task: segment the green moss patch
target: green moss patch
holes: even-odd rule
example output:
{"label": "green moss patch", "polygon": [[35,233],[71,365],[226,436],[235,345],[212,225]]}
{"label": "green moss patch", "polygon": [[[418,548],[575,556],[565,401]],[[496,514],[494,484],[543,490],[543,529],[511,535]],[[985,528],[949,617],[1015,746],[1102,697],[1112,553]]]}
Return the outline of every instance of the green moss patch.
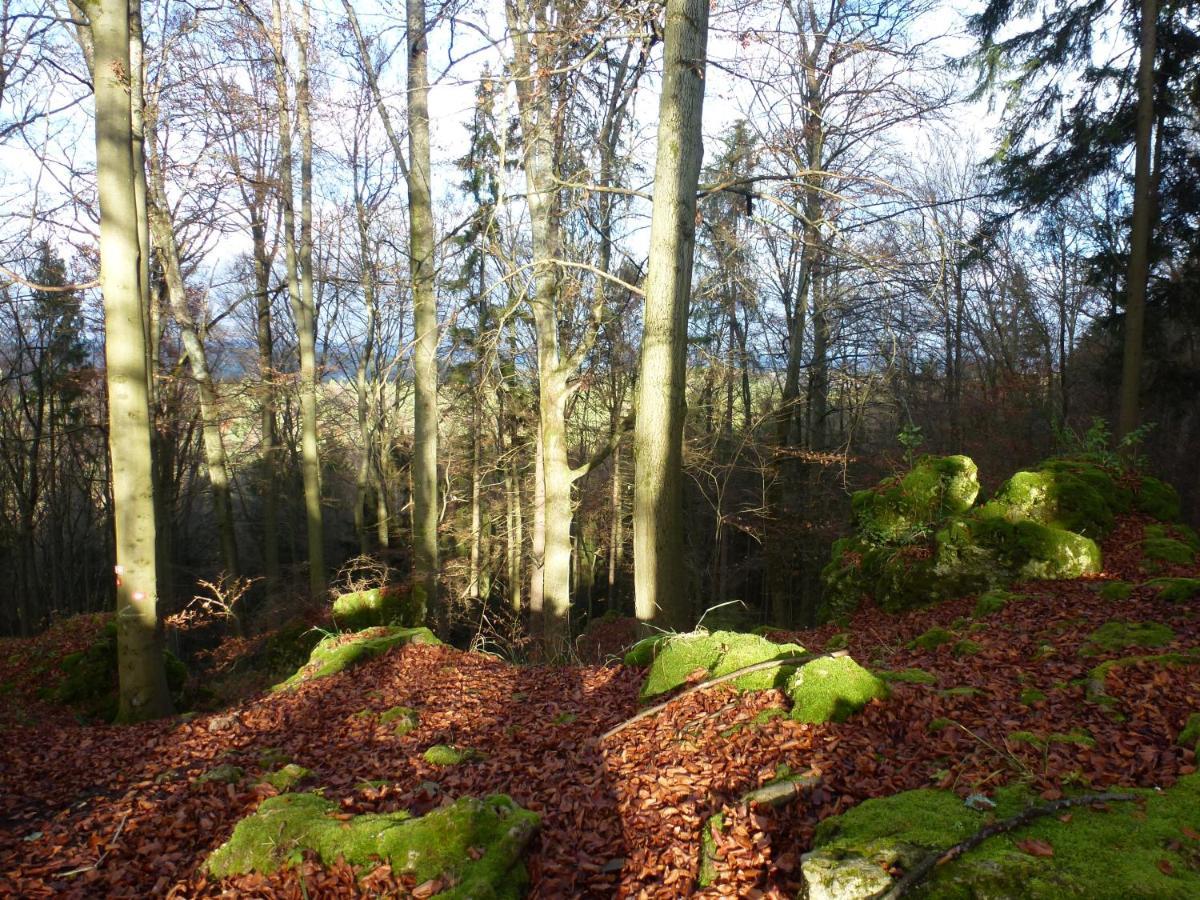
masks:
{"label": "green moss patch", "polygon": [[823,650],[830,653],[845,649],[849,646],[850,636],[849,632],[840,632],[833,635],[827,640],[823,646]]}
{"label": "green moss patch", "polygon": [[1176,743],[1181,746],[1195,750],[1200,746],[1200,713],[1192,713],[1189,717],[1184,727],[1177,736]]}
{"label": "green moss patch", "polygon": [[[1024,828],[994,837],[959,858],[936,867],[921,891],[924,897],[983,897],[1018,896],[1048,900],[1061,897],[1115,898],[1136,897],[1186,898],[1200,895],[1200,866],[1196,865],[1196,845],[1186,835],[1200,827],[1200,776],[1191,774],[1164,791],[1129,790],[1140,798],[1137,803],[1111,803],[1106,810],[1087,807],[1074,808],[1065,822],[1054,816],[1040,818]],[[818,825],[813,852],[803,857],[802,869],[811,894],[819,890],[821,896],[866,896],[891,888],[894,878],[886,869],[894,864],[906,870],[931,853],[943,851],[973,835],[992,820],[1015,815],[1031,801],[1019,787],[998,790],[994,812],[975,811],[950,791],[920,790],[867,801]],[[1031,838],[1051,846],[1053,856],[1034,856],[1021,850],[1020,843]]]}
{"label": "green moss patch", "polygon": [[1185,543],[1171,538],[1145,538],[1140,545],[1145,559],[1156,562],[1163,562],[1178,565],[1191,565],[1195,560],[1195,551]]}
{"label": "green moss patch", "polygon": [[717,813],[709,818],[705,823],[701,837],[701,854],[697,882],[700,887],[709,887],[716,879],[715,860],[717,856],[717,845],[714,836],[714,832],[723,832],[725,827],[724,813]]}
{"label": "green moss patch", "polygon": [[973,618],[983,618],[1002,611],[1010,602],[1019,598],[1019,596],[1008,591],[997,589],[980,594],[972,613]]}
{"label": "green moss patch", "polygon": [[931,651],[943,645],[953,643],[956,639],[954,633],[939,627],[933,627],[909,642],[909,647]]}
{"label": "green moss patch", "polygon": [[1200,665],[1200,651],[1187,651],[1189,652],[1130,656],[1105,661],[1089,671],[1086,684],[1089,699],[1104,702],[1108,674],[1118,668],[1141,665],[1184,666]]}
{"label": "green moss patch", "polygon": [[264,775],[262,781],[269,784],[282,793],[288,792],[300,782],[313,775],[312,771],[295,763],[288,763],[276,771]]}
{"label": "green moss patch", "polygon": [[808,723],[843,721],[875,698],[883,699],[889,695],[886,683],[848,657],[816,659],[799,668],[787,681],[786,692],[793,701],[792,719]]}
{"label": "green moss patch", "polygon": [[382,712],[379,716],[379,722],[383,725],[391,725],[398,736],[403,736],[410,733],[420,726],[419,713],[414,709],[404,706],[396,706]]}
{"label": "green moss patch", "polygon": [[[654,639],[653,656],[640,696],[647,699],[675,689],[687,683],[700,672],[704,678],[717,678],[754,664],[774,660],[785,660],[805,653],[804,648],[794,644],[776,644],[758,635],[735,632],[719,631],[711,633],[697,632]],[[793,667],[782,666],[748,674],[732,682],[740,690],[761,690],[784,685]]]}
{"label": "green moss patch", "polygon": [[442,644],[429,628],[378,627],[369,629],[353,634],[339,634],[327,636],[314,647],[307,663],[283,683],[275,686],[275,691],[290,689],[306,682],[336,674],[367,660],[383,654],[396,647],[412,644]]}
{"label": "green moss patch", "polygon": [[1109,621],[1091,633],[1081,652],[1085,655],[1096,655],[1101,653],[1117,651],[1131,647],[1154,647],[1166,645],[1175,639],[1175,632],[1166,625],[1155,622],[1135,622]]}
{"label": "green moss patch", "polygon": [[1134,504],[1137,509],[1161,521],[1169,522],[1177,520],[1180,515],[1180,498],[1174,487],[1156,478],[1143,476],[1134,496]]}
{"label": "green moss patch", "polygon": [[264,800],[255,813],[238,823],[230,839],[210,855],[204,866],[216,879],[253,872],[267,874],[299,862],[308,853],[330,866],[340,858],[355,866],[372,866],[384,861],[397,873],[411,874],[418,883],[440,877],[453,885],[439,896],[450,898],[518,898],[528,879],[520,858],[539,823],[539,816],[519,807],[503,794],[480,799],[467,797],[415,819],[406,812],[358,815],[345,820],[337,804],[314,793],[285,794]]}
{"label": "green moss patch", "polygon": [[453,766],[468,762],[478,761],[485,758],[483,753],[472,748],[463,748],[441,744],[431,746],[424,752],[423,757],[430,764],[444,767]]}
{"label": "green moss patch", "polygon": [[952,650],[954,656],[966,656],[975,655],[982,652],[983,646],[974,641],[965,639],[956,642]]}
{"label": "green moss patch", "polygon": [[889,683],[903,683],[929,685],[936,684],[937,680],[936,676],[920,668],[910,668],[901,670],[890,670],[878,671],[874,674],[882,680]]}
{"label": "green moss patch", "polygon": [[221,764],[195,778],[195,784],[211,783],[236,784],[244,777],[244,770],[240,767],[230,764]]}
{"label": "green moss patch", "polygon": [[1028,688],[1021,691],[1019,699],[1022,704],[1031,706],[1047,699],[1047,695],[1043,692],[1036,689]]}
{"label": "green moss patch", "polygon": [[1100,597],[1106,600],[1114,602],[1122,602],[1128,599],[1132,593],[1133,587],[1130,583],[1118,580],[1106,583],[1098,591]]}
{"label": "green moss patch", "polygon": [[424,609],[419,609],[408,591],[399,587],[371,589],[342,595],[335,599],[332,608],[332,615],[339,628],[350,631],[359,631],[373,626],[396,625],[412,627],[420,624]]}
{"label": "green moss patch", "polygon": [[1200,597],[1200,578],[1191,578],[1179,577],[1177,578],[1157,578],[1146,582],[1146,586],[1154,590],[1159,600],[1175,603],[1182,603]]}
{"label": "green moss patch", "polygon": [[1012,743],[1023,743],[1031,745],[1040,749],[1044,749],[1054,744],[1065,744],[1094,747],[1096,743],[1095,739],[1084,729],[1076,729],[1068,733],[1050,733],[1045,735],[1027,731],[1016,731],[1009,734],[1007,739]]}

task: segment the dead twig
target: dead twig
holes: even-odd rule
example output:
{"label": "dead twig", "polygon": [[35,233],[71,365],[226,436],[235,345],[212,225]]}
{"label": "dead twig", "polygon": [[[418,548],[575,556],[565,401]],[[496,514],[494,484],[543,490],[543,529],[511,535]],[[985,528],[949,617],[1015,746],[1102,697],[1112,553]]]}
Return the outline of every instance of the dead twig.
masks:
{"label": "dead twig", "polygon": [[111,851],[112,848],[119,839],[127,821],[131,814],[132,810],[128,810],[123,816],[112,838],[105,849],[98,858],[95,863],[77,868],[66,872],[56,874],[55,877],[60,878],[64,878],[69,877],[99,868]]}
{"label": "dead twig", "polygon": [[1013,816],[987,825],[965,840],[942,852],[936,852],[927,856],[891,887],[872,896],[869,900],[897,900],[907,894],[928,877],[936,867],[950,862],[994,836],[1015,830],[1038,818],[1054,814],[1060,810],[1076,806],[1088,806],[1109,802],[1137,800],[1136,794],[1101,793],[1057,800],[1038,806],[1032,806]]}

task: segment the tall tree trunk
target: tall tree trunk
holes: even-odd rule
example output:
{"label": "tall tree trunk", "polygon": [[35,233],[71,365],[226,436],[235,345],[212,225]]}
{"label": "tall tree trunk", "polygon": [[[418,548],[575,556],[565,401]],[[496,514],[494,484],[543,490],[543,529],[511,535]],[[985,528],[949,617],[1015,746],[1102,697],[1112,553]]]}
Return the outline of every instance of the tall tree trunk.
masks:
{"label": "tall tree trunk", "polygon": [[1154,117],[1154,59],[1156,51],[1157,0],[1141,0],[1140,52],[1137,85],[1138,96],[1135,141],[1135,176],[1129,263],[1128,268],[1123,357],[1117,436],[1124,437],[1136,429],[1139,421],[1140,379],[1143,357],[1145,303],[1149,276],[1149,259],[1154,201],[1152,182],[1151,158]]}
{"label": "tall tree trunk", "polygon": [[621,483],[621,449],[619,445],[614,451],[612,462],[611,485],[611,513],[607,583],[607,600],[610,611],[617,609],[616,585],[617,575],[621,560],[623,541],[623,511]]}
{"label": "tall tree trunk", "polygon": [[231,499],[229,471],[221,431],[219,400],[208,363],[203,341],[188,307],[176,240],[166,203],[164,177],[153,149],[150,156],[153,173],[148,194],[148,208],[154,240],[164,275],[167,295],[197,388],[202,428],[202,436],[212,495],[213,509],[218,531],[223,572],[232,577],[240,572]]}
{"label": "tall tree trunk", "polygon": [[141,260],[130,96],[126,82],[130,68],[130,0],[100,0],[89,8],[93,39],[97,178],[101,215],[100,238],[101,269],[100,278],[105,314],[105,349],[109,402],[109,442],[111,459],[116,556],[119,691],[119,720],[137,721],[169,714],[173,710],[163,665],[161,637],[157,613],[157,573],[146,332],[140,285]]}
{"label": "tall tree trunk", "polygon": [[[277,476],[276,398],[274,384],[273,339],[271,326],[269,280],[271,264],[266,246],[265,198],[257,207],[260,214],[252,215],[253,260],[255,284],[255,332],[259,369],[261,452],[262,562],[267,597],[275,597],[279,589],[280,575],[278,545]],[[263,190],[256,186],[256,196]]]}
{"label": "tall tree trunk", "polygon": [[301,143],[301,218],[299,251],[300,287],[297,303],[293,302],[293,313],[297,323],[300,364],[301,456],[307,527],[310,594],[314,600],[323,600],[326,592],[317,404],[318,379],[315,341],[316,321],[313,278],[312,195],[313,183],[312,168],[313,146],[311,118],[311,96],[308,49],[311,30],[310,7],[308,0],[302,0],[303,21],[297,36],[299,72],[296,97],[298,126]]}
{"label": "tall tree trunk", "polygon": [[683,546],[683,444],[688,306],[690,297],[696,218],[696,188],[703,154],[702,119],[709,3],[705,0],[668,0],[664,36],[663,84],[660,105],[649,264],[646,283],[643,342],[638,382],[635,431],[634,558],[636,612],[640,621],[683,631],[693,624]]}
{"label": "tall tree trunk", "polygon": [[824,277],[817,276],[810,279],[813,291],[812,303],[813,317],[813,355],[809,389],[809,423],[810,445],[814,450],[824,451],[828,444],[828,423],[829,365],[828,354],[830,335],[829,311],[827,307],[827,294]]}
{"label": "tall tree trunk", "polygon": [[[309,558],[309,590],[313,601],[324,600],[325,588],[316,419],[315,340],[311,306],[305,302],[305,293],[301,285],[296,241],[292,142],[281,0],[272,0],[272,35],[275,81],[278,105],[281,204],[283,213],[283,236],[288,293],[297,331],[300,363],[301,441],[301,464],[304,486]],[[301,120],[301,138],[308,164],[302,172],[302,190],[307,198],[311,196],[311,129],[305,127],[308,119],[306,49],[302,54],[300,85],[297,92],[298,116]],[[306,210],[311,216],[311,206],[302,199],[302,217]],[[311,279],[311,244],[309,244],[308,275]],[[306,47],[307,38],[298,38],[301,46]],[[311,280],[306,294],[311,302]],[[302,234],[300,255],[304,256]]]}
{"label": "tall tree trunk", "polygon": [[[366,208],[361,196],[355,172],[354,198],[360,258],[360,280],[366,316],[366,331],[356,369],[356,407],[361,455],[356,482],[355,524],[361,554],[366,555],[370,550],[370,538],[367,520],[367,512],[371,497],[374,445],[370,419],[370,370],[376,337],[377,315],[374,263],[371,252]],[[377,504],[375,514],[378,519]]]}
{"label": "tall tree trunk", "polygon": [[438,328],[436,312],[434,242],[431,183],[426,24],[424,0],[407,0],[409,159],[408,186],[410,230],[410,273],[412,284],[415,339],[414,362],[414,454],[413,465],[414,585],[424,591],[423,602],[432,610],[438,609],[438,548],[437,537],[438,512],[437,463],[438,430],[437,367]]}

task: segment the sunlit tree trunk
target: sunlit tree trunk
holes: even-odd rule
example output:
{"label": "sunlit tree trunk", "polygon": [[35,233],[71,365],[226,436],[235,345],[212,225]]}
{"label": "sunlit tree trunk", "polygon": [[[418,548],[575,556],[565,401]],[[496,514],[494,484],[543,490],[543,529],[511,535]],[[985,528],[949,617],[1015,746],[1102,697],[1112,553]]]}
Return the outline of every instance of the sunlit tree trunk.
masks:
{"label": "sunlit tree trunk", "polygon": [[[276,403],[274,383],[273,348],[269,287],[270,259],[266,247],[266,224],[258,215],[252,223],[253,259],[255,286],[255,333],[259,370],[261,449],[260,453],[262,516],[262,560],[266,594],[271,597],[275,596],[279,587],[277,488],[276,470],[277,466]],[[266,202],[258,204],[257,209],[265,214]]]}
{"label": "sunlit tree trunk", "polygon": [[414,585],[424,592],[424,601],[431,610],[438,609],[438,546],[437,541],[438,505],[437,444],[438,440],[437,371],[438,324],[436,312],[434,242],[431,184],[427,57],[428,53],[424,0],[407,0],[409,159],[408,183],[410,230],[410,274],[412,285],[415,340],[414,363],[414,407],[413,501]]}
{"label": "sunlit tree trunk", "polygon": [[141,289],[141,256],[129,84],[131,8],[128,0],[101,0],[89,6],[93,41],[97,177],[100,208],[100,279],[105,311],[105,349],[109,402],[109,440],[111,460],[116,556],[119,695],[119,720],[137,721],[169,714],[173,708],[165,677],[157,612],[157,580],[146,331]]}
{"label": "sunlit tree trunk", "polygon": [[703,154],[702,115],[709,3],[705,0],[668,0],[664,36],[663,88],[661,93],[648,274],[646,281],[643,343],[637,390],[637,417],[634,434],[634,559],[636,612],[640,621],[678,630],[691,628],[692,620],[683,542],[683,444],[688,310],[694,254],[697,182]]}
{"label": "sunlit tree trunk", "polygon": [[[366,331],[359,356],[355,377],[357,418],[361,456],[356,481],[355,525],[361,553],[365,555],[370,552],[369,531],[366,517],[371,494],[373,462],[373,438],[369,415],[370,407],[370,370],[376,337],[377,317],[374,264],[371,253],[366,212],[355,173],[354,197],[361,269],[360,280],[366,316]],[[378,519],[377,501],[375,514]]]}

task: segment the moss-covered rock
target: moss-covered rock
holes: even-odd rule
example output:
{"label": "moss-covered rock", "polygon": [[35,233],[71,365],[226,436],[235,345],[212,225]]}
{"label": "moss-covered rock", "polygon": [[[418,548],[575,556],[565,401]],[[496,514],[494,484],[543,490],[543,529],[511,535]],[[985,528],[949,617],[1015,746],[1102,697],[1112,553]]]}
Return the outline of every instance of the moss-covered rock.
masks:
{"label": "moss-covered rock", "polygon": [[654,660],[659,648],[671,635],[667,634],[660,634],[640,639],[626,653],[622,662],[627,666],[640,668],[649,666]]}
{"label": "moss-covered rock", "polygon": [[959,455],[942,457],[928,456],[918,459],[909,473],[881,482],[876,488],[856,493],[852,499],[852,506],[859,532],[870,539],[885,542],[902,542],[929,529],[947,516],[962,513],[971,508],[978,494],[979,488],[976,464],[968,457]]}
{"label": "moss-covered rock", "polygon": [[275,686],[276,691],[290,689],[309,681],[333,675],[362,662],[383,654],[396,647],[412,644],[442,644],[428,628],[379,627],[352,634],[336,634],[325,637],[312,649],[308,662],[283,683]]}
{"label": "moss-covered rock", "polygon": [[1121,486],[1115,474],[1096,463],[1080,459],[1068,458],[1045,461],[1034,471],[1018,472],[1001,486],[987,506],[987,515],[1001,515],[1011,521],[1030,520],[1093,538],[1103,537],[1113,527],[1115,514],[1128,510],[1132,499],[1129,490]]}
{"label": "moss-covered rock", "polygon": [[272,786],[282,794],[292,790],[297,784],[313,775],[312,771],[295,763],[288,763],[277,770],[266,774],[262,777],[262,781]]}
{"label": "moss-covered rock", "polygon": [[332,608],[333,619],[342,630],[359,631],[373,626],[394,625],[413,627],[421,624],[422,610],[417,609],[411,595],[405,588],[394,587],[376,588],[341,595],[334,600]]}
{"label": "moss-covered rock", "polygon": [[943,645],[953,643],[956,639],[953,633],[943,628],[934,626],[910,641],[908,647],[931,651]]}
{"label": "moss-covered rock", "polygon": [[1153,622],[1139,622],[1109,621],[1091,633],[1080,652],[1086,655],[1095,655],[1122,650],[1131,647],[1158,647],[1169,643],[1175,639],[1175,634],[1171,628],[1161,623]]}
{"label": "moss-covered rock", "polygon": [[445,767],[458,765],[467,762],[478,761],[484,759],[484,754],[476,749],[459,747],[439,744],[431,746],[424,752],[423,757],[426,761],[433,765]]}
{"label": "moss-covered rock", "polygon": [[1108,582],[1101,587],[1098,592],[1100,597],[1106,600],[1114,602],[1122,602],[1128,599],[1132,593],[1133,587],[1130,583],[1119,580]]}
{"label": "moss-covered rock", "polygon": [[1134,504],[1137,510],[1147,514],[1160,521],[1173,522],[1180,517],[1180,499],[1178,493],[1172,485],[1150,476],[1142,476],[1140,483],[1134,494]]}
{"label": "moss-covered rock", "polygon": [[803,665],[788,679],[785,690],[793,703],[792,718],[800,722],[815,723],[844,720],[874,699],[885,699],[889,693],[886,683],[849,657],[819,658]]}
{"label": "moss-covered rock", "polygon": [[[805,654],[804,648],[794,644],[776,644],[759,635],[734,632],[717,631],[712,633],[699,632],[673,635],[655,639],[654,654],[640,697],[647,699],[675,689],[687,683],[700,672],[704,678],[717,678],[754,664],[775,660],[784,660]],[[792,671],[792,667],[782,666],[748,674],[732,682],[740,690],[762,690],[783,685]]]}
{"label": "moss-covered rock", "polygon": [[313,793],[293,793],[265,799],[254,814],[239,822],[229,840],[210,855],[204,867],[215,878],[252,873],[266,874],[297,863],[308,853],[330,866],[341,858],[351,865],[367,867],[385,861],[396,874],[411,874],[419,883],[440,877],[449,883],[444,898],[518,898],[528,880],[520,858],[539,823],[539,816],[521,808],[503,794],[480,799],[465,797],[416,819],[405,812],[359,815],[346,820],[336,803]]}
{"label": "moss-covered rock", "polygon": [[[936,867],[918,893],[931,898],[1029,897],[1038,900],[1063,897],[1098,898],[1156,897],[1181,898],[1200,895],[1200,868],[1194,864],[1194,850],[1184,835],[1200,825],[1196,811],[1200,796],[1200,776],[1190,774],[1165,791],[1131,789],[1144,803],[1112,803],[1106,811],[1087,807],[1073,809],[1067,821],[1045,816],[1018,830],[998,835],[958,858]],[[949,791],[919,790],[868,801],[818,825],[813,851],[803,857],[802,868],[810,900],[870,896],[893,887],[895,866],[907,870],[931,853],[940,853],[976,833],[993,819],[1013,816],[1033,800],[1019,787],[998,790],[995,813],[977,811]],[[1019,843],[1030,838],[1051,846],[1053,856],[1034,856],[1020,850]]]}
{"label": "moss-covered rock", "polygon": [[1007,517],[982,515],[972,526],[972,532],[978,543],[993,553],[999,567],[1016,578],[1049,580],[1070,579],[1101,572],[1101,554],[1098,546],[1093,540],[1080,534],[1029,519],[1013,521]]}
{"label": "moss-covered rock", "polygon": [[1200,578],[1179,578],[1157,578],[1146,582],[1146,586],[1155,591],[1158,599],[1174,603],[1182,603],[1200,597]]}
{"label": "moss-covered rock", "polygon": [[199,784],[210,783],[237,784],[244,776],[244,771],[241,767],[230,764],[221,764],[207,771],[196,777],[195,783]]}
{"label": "moss-covered rock", "polygon": [[1010,602],[1020,597],[1008,591],[997,589],[981,594],[978,598],[972,613],[973,618],[983,618],[1002,611]]}
{"label": "moss-covered rock", "polygon": [[1145,538],[1141,543],[1141,547],[1144,557],[1148,560],[1155,562],[1163,562],[1175,565],[1192,565],[1195,560],[1195,551],[1188,544],[1172,538],[1164,537],[1154,538]]}
{"label": "moss-covered rock", "polygon": [[415,709],[404,706],[397,706],[381,712],[379,716],[380,725],[390,725],[395,733],[399,736],[407,735],[418,728],[420,723],[419,714]]}

